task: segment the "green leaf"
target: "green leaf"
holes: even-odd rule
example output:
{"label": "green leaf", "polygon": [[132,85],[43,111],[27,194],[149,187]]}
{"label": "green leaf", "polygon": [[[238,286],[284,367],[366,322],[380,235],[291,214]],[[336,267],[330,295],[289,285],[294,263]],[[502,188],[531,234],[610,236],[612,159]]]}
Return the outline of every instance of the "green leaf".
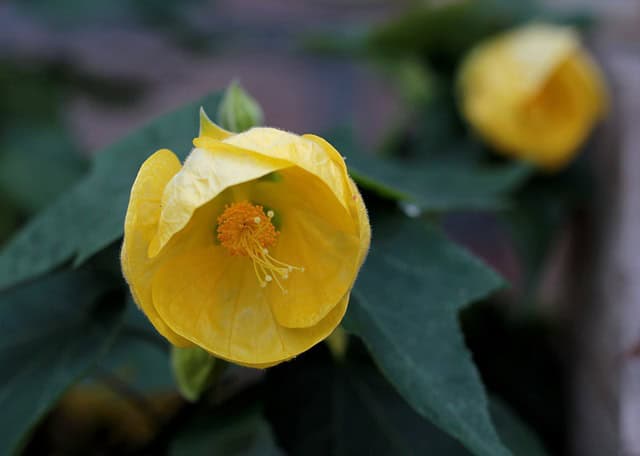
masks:
{"label": "green leaf", "polygon": [[376,373],[374,369],[351,361],[334,374],[334,379],[335,429],[339,429],[341,433],[336,440],[337,449],[336,453],[345,455],[354,454],[452,455],[468,455],[467,451],[455,440],[443,433],[413,410],[397,393],[382,376]]}
{"label": "green leaf", "polygon": [[490,420],[484,388],[464,342],[457,318],[458,311],[471,302],[483,298],[503,285],[502,279],[479,261],[449,241],[435,228],[397,216],[389,215],[385,217],[378,216],[379,223],[374,226],[374,245],[357,282],[344,324],[345,328],[362,338],[382,371],[405,399],[417,412],[460,441],[476,455],[509,455],[500,441]]}
{"label": "green leaf", "polygon": [[[523,313],[514,316],[514,308],[490,300],[463,310],[461,320],[467,344],[472,348],[475,362],[489,390],[498,393],[538,430],[553,454],[561,454],[569,431],[567,427],[570,422],[570,408],[566,404],[567,393],[565,385],[568,381],[565,367],[566,359],[559,351],[555,342],[562,331],[558,321],[552,321],[536,312]],[[547,404],[555,404],[552,408]]]}
{"label": "green leaf", "polygon": [[76,148],[68,134],[60,127],[41,125],[19,125],[5,131],[0,146],[0,189],[8,199],[16,204],[19,208],[28,213],[32,213],[42,208],[53,200],[82,176],[86,170],[87,165],[77,152]]}
{"label": "green leaf", "polygon": [[122,327],[113,345],[103,359],[98,364],[99,371],[93,379],[99,381],[105,373],[143,394],[163,393],[175,391],[175,385],[170,366],[169,345],[165,339],[161,337],[129,296],[127,300],[127,308],[124,313]]}
{"label": "green leaf", "polygon": [[17,283],[36,277],[71,259],[78,265],[106,246],[122,237],[124,219],[131,186],[142,162],[159,148],[170,148],[183,160],[191,149],[192,140],[197,134],[200,105],[211,112],[216,111],[220,96],[215,93],[161,117],[98,153],[90,173],[69,191],[32,219],[6,246],[0,253],[0,290]]}
{"label": "green leaf", "polygon": [[202,394],[211,384],[215,376],[216,366],[218,360],[207,352],[198,347],[180,348],[173,346],[171,353],[171,364],[178,388],[183,397],[189,401],[194,402],[198,400]]}
{"label": "green leaf", "polygon": [[329,135],[329,141],[347,158],[346,162],[352,175],[359,185],[384,197],[396,199],[417,205],[421,209],[427,211],[478,210],[488,210],[504,208],[508,205],[510,192],[516,188],[532,174],[532,168],[528,165],[515,162],[502,165],[487,165],[479,163],[468,156],[443,158],[440,154],[432,159],[415,162],[389,158],[384,159],[362,153],[353,142],[353,135],[343,131],[337,131]]}
{"label": "green leaf", "polygon": [[509,204],[508,193],[528,177],[531,171],[527,165],[515,164],[491,166],[476,165],[460,161],[438,162],[428,165],[424,163],[424,169],[417,169],[397,160],[377,161],[373,158],[362,159],[349,155],[350,172],[360,185],[383,196],[399,199],[416,205],[422,210],[435,212],[459,210],[493,210],[505,208]]}
{"label": "green leaf", "polygon": [[169,455],[174,456],[205,456],[214,455],[237,456],[277,456],[283,454],[276,444],[268,424],[257,410],[242,414],[218,416],[214,413],[204,417],[200,417],[194,422],[187,423],[184,430],[180,432],[172,443]]}
{"label": "green leaf", "polygon": [[[336,455],[383,454],[469,456],[469,452],[458,441],[444,433],[410,407],[377,370],[355,350],[350,350],[345,362],[333,363],[326,354],[317,349],[297,359],[295,365],[282,365],[267,371],[266,395],[268,416],[272,421],[279,440],[288,454],[309,456],[329,454]],[[516,456],[541,456],[545,454],[535,435],[516,417],[511,413],[506,405],[491,400],[491,414],[500,436]]]}
{"label": "green leaf", "polygon": [[278,438],[287,454],[310,456],[331,454],[336,456],[357,455],[449,455],[468,454],[459,443],[439,430],[412,409],[370,363],[368,359],[363,361],[355,358],[351,349],[346,362],[333,363],[327,353],[317,349],[297,359],[295,364],[285,364],[267,370],[266,395],[266,410]]}
{"label": "green leaf", "polygon": [[24,443],[26,435],[45,414],[53,407],[64,391],[82,376],[109,347],[119,326],[122,307],[116,302],[98,302],[110,285],[91,273],[83,270],[56,274],[35,283],[0,294],[0,410],[0,454],[10,454],[17,451]]}

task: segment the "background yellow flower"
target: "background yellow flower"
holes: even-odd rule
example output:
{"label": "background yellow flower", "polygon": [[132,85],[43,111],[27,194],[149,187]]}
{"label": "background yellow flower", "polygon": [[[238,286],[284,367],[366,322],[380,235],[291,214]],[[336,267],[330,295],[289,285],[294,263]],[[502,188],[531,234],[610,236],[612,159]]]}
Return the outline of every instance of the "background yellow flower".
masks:
{"label": "background yellow flower", "polygon": [[531,24],[491,39],[477,46],[462,63],[459,79],[462,111],[466,118],[488,142],[505,154],[524,159],[549,169],[561,168],[572,159],[596,122],[606,110],[607,94],[600,71],[586,51],[582,48],[577,34],[572,28],[543,24]]}
{"label": "background yellow flower", "polygon": [[300,136],[269,128],[255,128],[235,136],[216,126],[202,113],[201,136],[194,140],[195,148],[182,166],[176,156],[168,150],[159,150],[143,164],[133,186],[125,224],[125,235],[122,253],[122,267],[137,303],[161,334],[177,346],[198,346],[219,357],[247,366],[264,367],[292,358],[327,337],[339,323],[345,313],[351,289],[369,246],[370,228],[362,198],[348,175],[343,159],[326,141],[312,135]]}

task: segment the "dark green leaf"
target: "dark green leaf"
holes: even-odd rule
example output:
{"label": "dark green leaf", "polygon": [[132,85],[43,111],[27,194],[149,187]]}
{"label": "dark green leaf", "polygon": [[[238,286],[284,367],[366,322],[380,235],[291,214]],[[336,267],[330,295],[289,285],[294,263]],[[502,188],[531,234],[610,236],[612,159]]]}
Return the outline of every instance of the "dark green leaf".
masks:
{"label": "dark green leaf", "polygon": [[384,196],[398,197],[407,202],[415,204],[420,208],[427,211],[476,210],[489,210],[505,208],[508,204],[508,191],[514,188],[530,175],[530,167],[523,165],[477,166],[460,161],[441,162],[425,165],[425,169],[413,169],[399,161],[386,160],[376,164],[374,159],[350,160],[350,169],[359,184]]}
{"label": "dark green leaf", "polygon": [[455,440],[443,433],[413,410],[374,369],[351,362],[345,365],[334,375],[334,428],[340,432],[336,440],[336,454],[348,455],[355,454],[450,455],[467,455],[467,451]]}
{"label": "dark green leaf", "polygon": [[458,442],[440,431],[411,408],[368,361],[361,361],[350,355],[347,362],[334,364],[329,356],[316,349],[313,353],[306,354],[294,363],[282,365],[267,372],[267,412],[279,440],[288,454],[310,456],[331,454],[336,456],[357,455],[448,455],[455,456],[468,454]]}
{"label": "dark green leaf", "polygon": [[464,306],[487,295],[503,285],[502,279],[476,259],[449,241],[437,229],[397,216],[389,215],[385,217],[378,216],[379,223],[374,225],[375,240],[370,254],[360,274],[344,324],[345,328],[362,338],[382,371],[405,399],[421,415],[428,418],[441,429],[460,440],[474,454],[492,456],[509,454],[500,441],[490,420],[484,388],[464,342],[457,318],[458,311]]}
{"label": "dark green leaf", "polygon": [[152,153],[161,148],[170,148],[182,159],[191,150],[191,141],[197,134],[200,105],[212,112],[216,112],[219,94],[213,94],[166,115],[99,152],[89,175],[42,212],[32,219],[28,225],[16,235],[0,253],[0,290],[46,272],[72,258],[79,264],[122,236],[124,219],[131,186],[142,162]]}
{"label": "dark green leaf", "polygon": [[81,177],[86,170],[87,165],[79,155],[69,136],[62,128],[42,125],[23,125],[6,130],[0,145],[0,190],[24,212],[33,213],[52,201]]}
{"label": "dark green leaf", "polygon": [[171,446],[170,456],[205,456],[214,455],[237,456],[276,456],[282,454],[275,442],[268,424],[257,410],[239,415],[231,416],[227,413],[223,416],[216,416],[215,411],[206,417],[201,417],[195,422],[189,423],[182,432],[177,435]]}
{"label": "dark green leaf", "polygon": [[107,289],[109,283],[98,279],[95,275],[85,271],[76,271],[57,274],[27,286],[0,294],[0,410],[0,454],[9,454],[17,450],[24,442],[24,437],[57,401],[64,391],[83,375],[110,345],[119,326],[122,307],[116,302],[100,302],[97,308],[98,300]]}
{"label": "dark green leaf", "polygon": [[529,423],[537,430],[552,454],[565,454],[571,413],[568,403],[570,378],[566,370],[566,358],[556,345],[563,331],[559,324],[532,312],[514,315],[511,307],[490,300],[463,310],[461,320],[466,341],[473,353],[476,366],[481,373],[488,390],[498,393]]}
{"label": "dark green leaf", "polygon": [[418,163],[396,159],[383,159],[362,153],[354,143],[352,135],[344,132],[338,132],[329,136],[329,141],[346,156],[350,172],[361,186],[377,193],[381,196],[400,200],[417,205],[420,209],[428,211],[441,211],[477,209],[485,210],[503,208],[508,204],[508,194],[531,175],[531,166],[515,162],[503,165],[486,165],[478,163],[468,156],[444,158],[440,155],[431,160],[425,160]]}
{"label": "dark green leaf", "polygon": [[[300,358],[293,364],[279,366],[268,371],[266,392],[268,416],[272,421],[279,440],[288,454],[310,456],[330,454],[338,456],[343,455],[377,454],[466,456],[470,454],[458,441],[444,433],[413,410],[369,362],[361,356],[353,356],[357,350],[351,350],[345,362],[336,364],[319,349]],[[517,418],[512,415],[504,404],[495,404],[491,401],[492,416],[500,436],[516,456],[540,456],[544,454],[537,439]]]}
{"label": "dark green leaf", "polygon": [[123,319],[122,328],[112,347],[99,364],[100,372],[95,379],[100,380],[100,375],[106,372],[109,376],[113,377],[126,384],[131,388],[147,394],[162,393],[175,390],[175,383],[171,373],[169,355],[169,344],[157,332],[149,322],[141,310],[139,310],[130,297]]}

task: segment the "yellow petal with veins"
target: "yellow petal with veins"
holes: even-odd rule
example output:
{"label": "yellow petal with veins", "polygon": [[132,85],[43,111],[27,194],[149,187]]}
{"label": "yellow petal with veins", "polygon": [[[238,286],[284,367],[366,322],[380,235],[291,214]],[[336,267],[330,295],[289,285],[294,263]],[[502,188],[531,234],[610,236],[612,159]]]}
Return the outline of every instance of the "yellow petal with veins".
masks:
{"label": "yellow petal with veins", "polygon": [[162,149],[153,154],[144,162],[132,187],[129,206],[125,220],[123,247],[121,253],[121,264],[125,278],[129,284],[133,298],[159,332],[177,346],[183,346],[190,345],[187,341],[173,332],[157,314],[153,305],[151,290],[151,284],[158,265],[147,257],[147,250],[150,243],[155,234],[160,214],[160,203],[163,191],[167,183],[181,168],[180,162],[172,152],[166,149]]}
{"label": "yellow petal with veins", "polygon": [[212,200],[226,189],[232,186],[255,179],[288,166],[289,163],[258,154],[214,140],[209,140],[207,149],[195,148],[186,160],[183,167],[171,180],[165,188],[162,199],[162,209],[158,226],[158,230],[149,247],[149,257],[155,257],[171,238],[188,224],[195,210]]}
{"label": "yellow petal with veins", "polygon": [[287,328],[279,325],[261,288],[254,285],[255,278],[251,269],[246,267],[241,257],[234,257],[224,262],[219,261],[221,256],[207,249],[203,249],[178,258],[171,264],[166,264],[156,275],[153,286],[153,299],[160,314],[173,330],[218,357],[251,367],[266,367],[291,358],[315,345],[331,333],[346,311],[348,297],[342,297],[327,316],[310,328]]}
{"label": "yellow petal with veins", "polygon": [[299,168],[294,167],[281,171],[282,181],[278,183],[258,182],[252,186],[252,199],[272,208],[276,214],[281,214],[280,240],[270,251],[274,257],[286,263],[305,268],[303,272],[292,272],[284,283],[288,293],[284,296],[276,286],[266,289],[267,296],[279,324],[288,327],[306,327],[313,326],[326,315],[349,290],[359,267],[360,237],[354,219],[336,199],[320,179]]}
{"label": "yellow petal with veins", "polygon": [[340,163],[336,163],[336,157],[330,153],[316,142],[304,137],[272,128],[260,127],[228,138],[224,142],[267,156],[287,161],[305,170],[321,179],[331,190],[340,203],[346,206],[346,201],[348,194],[344,184],[346,169],[340,157]]}
{"label": "yellow petal with veins", "polygon": [[358,263],[359,268],[364,261],[370,246],[371,238],[371,229],[367,211],[362,198],[355,184],[348,174],[347,167],[342,156],[332,145],[322,138],[318,136],[310,134],[305,134],[303,138],[310,140],[319,145],[342,171],[343,180],[343,184],[346,188],[346,203],[352,217],[356,223],[360,236],[360,240],[361,248]]}

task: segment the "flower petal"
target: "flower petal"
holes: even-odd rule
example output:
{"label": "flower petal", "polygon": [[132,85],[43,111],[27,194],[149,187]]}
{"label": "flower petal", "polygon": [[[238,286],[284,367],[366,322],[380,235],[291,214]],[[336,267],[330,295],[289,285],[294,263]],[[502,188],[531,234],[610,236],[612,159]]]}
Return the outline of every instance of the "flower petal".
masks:
{"label": "flower petal", "polygon": [[358,256],[358,268],[360,268],[364,262],[370,247],[371,239],[371,229],[367,210],[362,197],[359,192],[356,185],[353,180],[349,179],[349,184],[352,196],[351,199],[353,206],[352,212],[354,213],[358,224],[360,244],[360,248]]}
{"label": "flower petal", "polygon": [[272,128],[253,128],[246,132],[228,138],[223,142],[247,149],[267,156],[289,161],[321,179],[329,188],[341,204],[347,206],[348,191],[345,187],[346,168],[341,156],[332,154],[316,142],[304,137]]}
{"label": "flower petal", "polygon": [[144,312],[158,331],[175,345],[180,346],[190,345],[187,341],[173,332],[160,318],[153,307],[151,293],[151,284],[155,268],[152,261],[147,258],[147,249],[155,233],[160,215],[160,203],[165,186],[169,181],[180,169],[181,165],[177,157],[170,150],[162,149],[150,156],[141,167],[132,188],[130,199],[125,221],[123,246],[121,253],[121,262],[124,275],[130,287],[135,302]]}
{"label": "flower petal", "polygon": [[306,133],[303,137],[314,142],[324,149],[332,159],[344,172],[344,179],[347,190],[347,205],[352,216],[356,221],[360,236],[361,245],[358,264],[361,266],[365,259],[370,246],[371,236],[371,229],[367,211],[361,195],[352,179],[348,176],[347,167],[343,158],[340,154],[332,145],[322,138],[318,136]]}
{"label": "flower petal", "polygon": [[202,107],[200,109],[200,123],[199,136],[207,137],[212,139],[221,141],[233,135],[234,134],[224,129],[216,124],[212,121],[210,119]]}
{"label": "flower petal", "polygon": [[206,145],[206,148],[195,148],[186,160],[181,171],[174,176],[165,188],[162,200],[162,208],[157,233],[150,244],[148,253],[150,257],[156,256],[172,237],[186,226],[196,210],[210,201],[226,189],[234,185],[253,180],[277,170],[290,166],[288,162],[268,157],[208,138],[200,138],[194,143]]}
{"label": "flower petal", "polygon": [[603,92],[598,90],[594,73],[586,75],[585,68],[588,61],[584,53],[576,52],[558,66],[536,96],[529,100],[521,110],[522,120],[512,127],[513,134],[529,148],[523,151],[523,156],[535,161],[548,168],[555,169],[565,165],[574,155],[591,130],[595,122],[604,111]]}
{"label": "flower petal", "polygon": [[316,325],[310,328],[294,329],[281,327],[276,321],[263,289],[257,285],[252,267],[248,266],[244,257],[223,257],[223,248],[219,246],[195,250],[174,259],[159,270],[153,282],[153,298],[156,309],[163,319],[175,332],[218,357],[246,366],[263,368],[291,358],[315,345],[331,333],[346,311],[348,296],[342,297],[332,311]]}
{"label": "flower petal", "polygon": [[286,294],[273,282],[265,290],[277,321],[281,325],[287,327],[311,327],[324,318],[352,286],[360,264],[360,233],[355,223],[356,219],[345,209],[321,180],[298,167],[292,167],[279,172],[279,181],[261,180],[250,186],[250,197],[252,201],[274,211],[278,221],[280,234],[277,243],[268,250],[275,259],[296,267],[303,267],[304,271],[292,270],[287,279],[280,279]]}
{"label": "flower petal", "polygon": [[551,73],[580,47],[580,38],[572,28],[543,24],[532,24],[500,35],[479,45],[465,58],[460,74],[460,80],[466,92],[480,94],[491,94],[492,101],[511,103],[512,100],[532,96],[543,86]]}

